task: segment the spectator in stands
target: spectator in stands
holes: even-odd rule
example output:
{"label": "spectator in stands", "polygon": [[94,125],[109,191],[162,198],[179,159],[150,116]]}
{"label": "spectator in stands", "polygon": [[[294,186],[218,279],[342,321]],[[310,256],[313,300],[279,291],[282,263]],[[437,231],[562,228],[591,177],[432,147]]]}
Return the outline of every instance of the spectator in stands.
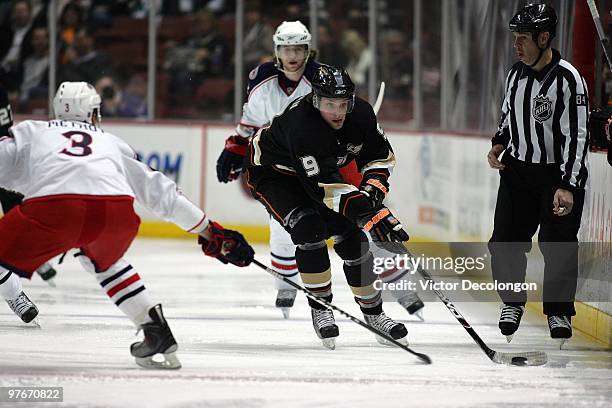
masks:
{"label": "spectator in stands", "polygon": [[118,113],[120,117],[141,118],[145,118],[147,115],[147,83],[143,75],[133,75],[130,79],[127,85],[123,91],[122,100]]}
{"label": "spectator in stands", "polygon": [[90,31],[86,28],[82,28],[77,31],[74,41],[74,46],[67,48],[65,55],[67,63],[60,67],[60,82],[66,81],[95,83],[100,78],[107,75],[112,75],[112,66],[111,61],[107,54],[103,52],[95,50],[94,45],[94,40]]}
{"label": "spectator in stands", "polygon": [[318,27],[318,37],[317,50],[319,55],[319,59],[330,65],[346,67],[348,63],[348,58],[344,51],[340,47],[336,38],[332,37],[329,26],[321,23]]}
{"label": "spectator in stands", "polygon": [[101,99],[101,113],[103,117],[113,117],[118,116],[119,108],[122,102],[122,93],[120,88],[113,78],[109,76],[104,76],[97,80],[94,86]]}
{"label": "spectator in stands", "polygon": [[246,72],[249,72],[259,64],[272,60],[273,46],[271,39],[274,33],[274,29],[263,20],[261,10],[261,5],[259,1],[253,1],[245,4],[245,32],[243,46],[243,55]]}
{"label": "spectator in stands", "polygon": [[387,84],[387,95],[393,97],[410,98],[412,90],[413,52],[412,45],[401,31],[397,30],[389,30],[383,34],[381,48],[381,59],[380,63],[381,69],[381,77],[384,78]]}
{"label": "spectator in stands", "polygon": [[207,78],[224,76],[233,73],[229,66],[231,57],[230,51],[223,38],[217,30],[214,14],[206,9],[197,13],[193,21],[193,36],[187,39],[183,45],[169,50],[166,55],[165,68],[170,72],[170,86],[172,94],[183,96],[192,96],[199,85]]}
{"label": "spectator in stands", "polygon": [[73,46],[77,31],[83,26],[83,11],[77,2],[72,1],[63,8],[59,21],[59,37],[60,61],[62,65],[68,62],[64,54],[67,49]]}
{"label": "spectator in stands", "polygon": [[369,68],[372,63],[372,57],[371,52],[365,41],[357,31],[351,29],[347,29],[342,32],[340,36],[340,46],[348,57],[348,62],[345,68],[351,78],[358,88],[363,88],[367,86],[367,76]]}
{"label": "spectator in stands", "polygon": [[21,82],[19,96],[19,100],[20,110],[25,110],[28,102],[31,98],[48,97],[48,79],[49,57],[49,41],[47,28],[43,27],[37,27],[32,30],[31,43],[33,53],[23,61],[21,68]]}
{"label": "spectator in stands", "polygon": [[10,19],[6,20],[0,30],[0,78],[7,86],[9,92],[15,91],[19,83],[18,79],[20,62],[24,55],[22,48],[24,43],[28,43],[28,39],[32,23],[32,8],[30,2],[26,0],[17,0],[13,2]]}

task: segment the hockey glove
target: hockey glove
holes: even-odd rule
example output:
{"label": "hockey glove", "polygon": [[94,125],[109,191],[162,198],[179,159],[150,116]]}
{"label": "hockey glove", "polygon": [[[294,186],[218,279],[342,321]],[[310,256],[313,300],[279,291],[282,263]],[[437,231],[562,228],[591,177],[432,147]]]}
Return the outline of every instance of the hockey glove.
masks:
{"label": "hockey glove", "polygon": [[606,109],[596,108],[590,113],[589,122],[589,130],[591,138],[590,144],[597,149],[605,149],[612,145],[612,141],[610,138],[610,131],[609,120],[612,116],[612,112]]}
{"label": "hockey glove", "polygon": [[237,135],[233,135],[226,139],[224,149],[217,161],[216,169],[217,173],[217,177],[220,182],[226,183],[237,179],[243,167],[249,141],[248,138]]}
{"label": "hockey glove", "polygon": [[209,231],[212,237],[208,240],[200,235],[198,238],[198,244],[202,246],[203,252],[207,255],[216,258],[224,264],[231,263],[237,266],[242,267],[249,265],[252,261],[254,257],[254,251],[243,236],[243,235],[236,231],[225,229],[219,224],[210,220]]}
{"label": "hockey glove", "polygon": [[8,213],[11,209],[19,205],[23,200],[24,196],[20,193],[9,190],[6,190],[0,187],[0,204],[2,208],[4,214]]}
{"label": "hockey glove", "polygon": [[378,206],[371,211],[365,214],[359,219],[358,224],[363,230],[370,233],[373,241],[388,242],[403,242],[409,240],[409,235],[407,234],[399,220],[393,215],[387,207],[382,206]]}
{"label": "hockey glove", "polygon": [[387,181],[388,175],[376,172],[378,173],[366,173],[360,186],[359,190],[370,199],[373,207],[381,206],[389,189],[389,185]]}

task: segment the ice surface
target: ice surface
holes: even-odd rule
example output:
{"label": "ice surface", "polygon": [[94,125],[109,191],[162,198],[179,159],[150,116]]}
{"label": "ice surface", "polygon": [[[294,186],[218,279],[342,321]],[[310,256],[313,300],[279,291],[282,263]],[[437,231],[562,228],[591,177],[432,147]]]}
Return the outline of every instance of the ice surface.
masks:
{"label": "ice surface", "polygon": [[[164,309],[179,344],[179,355],[184,368],[173,372],[138,369],[129,353],[129,345],[138,338],[132,325],[107,298],[94,279],[71,257],[58,267],[57,288],[50,288],[37,277],[23,285],[30,297],[39,306],[42,329],[27,327],[0,303],[0,386],[64,386],[64,406],[79,407],[368,407],[502,407],[612,406],[612,353],[576,334],[565,350],[559,351],[556,343],[549,338],[545,320],[530,310],[510,346],[497,330],[498,304],[456,304],[491,348],[503,351],[545,350],[550,356],[546,367],[512,367],[496,365],[486,357],[441,303],[426,303],[424,323],[417,322],[395,303],[385,305],[388,316],[408,322],[410,347],[430,355],[434,363],[428,367],[417,362],[415,357],[401,350],[378,345],[372,333],[337,315],[340,332],[335,352],[323,348],[312,328],[306,301],[299,295],[289,321],[274,306],[275,293],[270,276],[254,266],[242,269],[223,265],[203,255],[193,241],[137,240],[126,257],[143,278],[150,295],[163,303]],[[339,258],[332,257],[335,304],[360,317],[344,278]],[[270,261],[266,247],[257,247],[259,260]],[[48,403],[21,403],[3,406],[54,406]]]}

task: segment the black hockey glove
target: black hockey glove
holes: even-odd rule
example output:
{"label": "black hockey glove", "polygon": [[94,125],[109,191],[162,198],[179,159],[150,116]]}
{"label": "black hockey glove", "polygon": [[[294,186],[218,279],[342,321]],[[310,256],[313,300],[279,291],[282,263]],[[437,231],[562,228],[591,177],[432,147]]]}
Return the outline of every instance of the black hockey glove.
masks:
{"label": "black hockey glove", "polygon": [[254,260],[254,251],[243,236],[243,235],[236,231],[225,229],[219,224],[211,220],[208,228],[211,234],[210,241],[200,235],[198,238],[198,244],[202,246],[203,252],[207,255],[216,258],[224,264],[231,263],[237,266],[242,267],[249,265]]}
{"label": "black hockey glove", "polygon": [[612,117],[612,112],[606,109],[596,108],[591,113],[589,119],[589,129],[591,137],[591,143],[593,147],[600,149],[608,148],[610,144],[610,129],[608,120]]}
{"label": "black hockey glove", "polygon": [[364,194],[370,199],[373,207],[381,206],[389,189],[389,185],[387,180],[388,176],[387,174],[380,172],[365,172],[362,182],[359,189]]}
{"label": "black hockey glove", "polygon": [[373,241],[386,242],[403,242],[409,240],[409,236],[398,219],[394,216],[387,207],[379,206],[362,215],[358,220],[358,225],[365,231],[370,233]]}
{"label": "black hockey glove", "polygon": [[0,202],[4,214],[8,213],[11,209],[19,205],[23,200],[24,196],[20,193],[9,190],[6,190],[0,187]]}
{"label": "black hockey glove", "polygon": [[216,169],[219,182],[226,183],[237,179],[241,173],[247,150],[249,139],[238,135],[234,135],[226,139],[224,149],[217,161]]}

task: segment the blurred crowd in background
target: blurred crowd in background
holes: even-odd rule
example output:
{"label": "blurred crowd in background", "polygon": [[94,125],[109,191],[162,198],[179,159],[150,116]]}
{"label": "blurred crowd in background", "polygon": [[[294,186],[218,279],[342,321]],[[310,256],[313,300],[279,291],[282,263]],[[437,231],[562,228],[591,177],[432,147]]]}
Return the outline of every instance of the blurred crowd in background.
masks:
{"label": "blurred crowd in background", "polygon": [[[103,99],[103,116],[109,117],[147,118],[147,81],[154,80],[156,84],[155,118],[233,120],[236,2],[231,0],[160,0],[157,23],[157,55],[156,78],[147,78],[148,1],[142,0],[58,0],[57,59],[49,59],[48,0],[0,0],[0,82],[9,90],[16,113],[47,114],[49,61],[57,61],[57,81],[86,81],[94,84]],[[413,7],[410,1],[381,0],[377,2],[378,16],[377,55],[373,57],[368,44],[368,0],[319,0],[316,52],[320,61],[345,67],[357,85],[361,96],[367,97],[369,67],[376,63],[378,78],[386,81],[387,89],[383,113],[387,121],[408,124],[412,110],[413,66]],[[244,8],[243,79],[255,65],[273,59],[272,36],[277,25],[284,20],[299,20],[309,25],[309,0],[246,0]],[[430,22],[440,21],[441,0],[423,2],[422,47],[422,89],[425,127],[437,127],[439,118],[441,41],[440,28]],[[612,76],[606,67],[606,94],[612,94]]]}

